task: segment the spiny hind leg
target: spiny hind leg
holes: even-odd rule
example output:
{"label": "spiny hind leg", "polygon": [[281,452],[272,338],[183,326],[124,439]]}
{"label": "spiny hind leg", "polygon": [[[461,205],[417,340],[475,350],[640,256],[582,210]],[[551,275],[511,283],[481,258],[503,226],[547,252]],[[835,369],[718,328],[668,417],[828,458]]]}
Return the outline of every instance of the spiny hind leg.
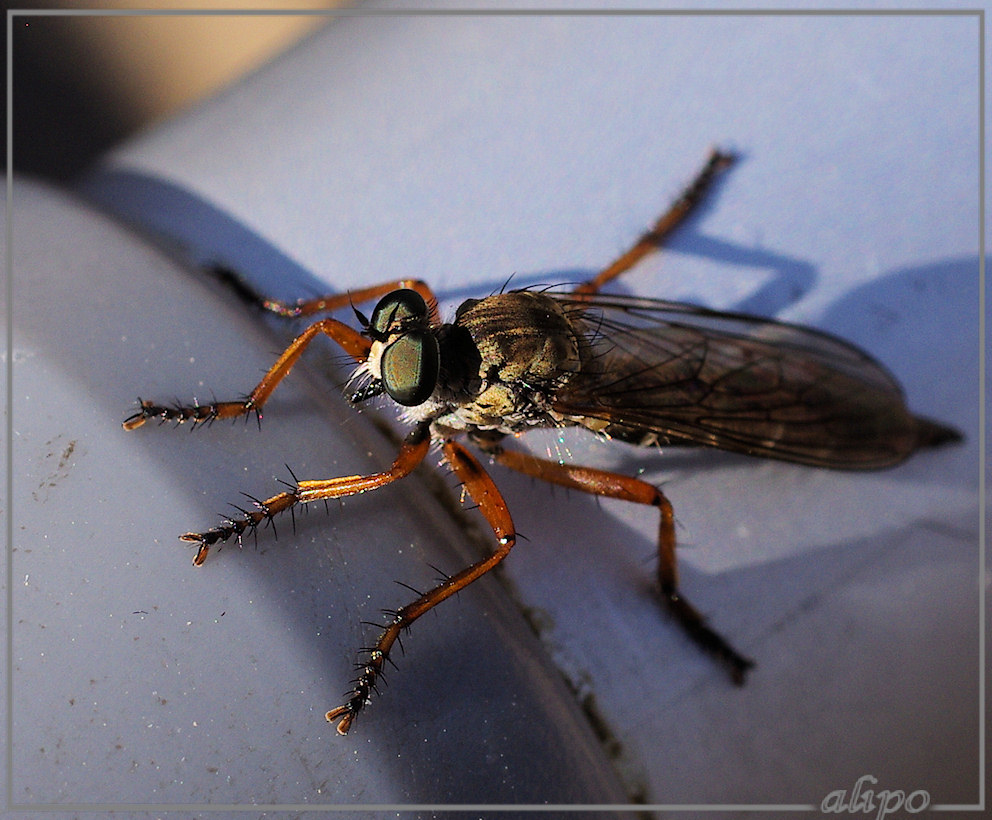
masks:
{"label": "spiny hind leg", "polygon": [[625,252],[593,278],[575,288],[574,293],[579,295],[597,293],[606,284],[631,268],[647,255],[661,247],[670,234],[680,225],[701,202],[710,188],[715,177],[723,170],[730,166],[734,160],[734,155],[713,149],[702,169],[665,213]]}
{"label": "spiny hind leg", "polygon": [[495,446],[490,448],[490,453],[498,463],[527,475],[594,495],[602,496],[654,506],[659,509],[660,519],[658,542],[658,566],[657,575],[663,603],[689,637],[699,646],[726,667],[734,683],[738,685],[743,684],[748,670],[754,663],[742,655],[729,644],[727,640],[709,626],[703,616],[682,594],[678,581],[674,517],[672,505],[658,488],[642,480],[597,469],[559,463]]}

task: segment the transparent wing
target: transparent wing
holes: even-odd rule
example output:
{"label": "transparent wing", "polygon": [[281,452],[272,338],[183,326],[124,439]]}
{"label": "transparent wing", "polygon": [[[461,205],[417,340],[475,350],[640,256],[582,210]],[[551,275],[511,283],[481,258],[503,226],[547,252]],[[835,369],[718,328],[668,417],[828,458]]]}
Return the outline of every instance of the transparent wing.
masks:
{"label": "transparent wing", "polygon": [[693,444],[814,465],[841,468],[875,468],[895,464],[921,445],[951,438],[954,432],[911,414],[895,379],[867,354],[840,339],[809,328],[737,314],[717,312],[680,303],[623,296],[548,294],[563,304],[585,340],[582,369],[556,396],[555,409],[580,425],[635,444]]}

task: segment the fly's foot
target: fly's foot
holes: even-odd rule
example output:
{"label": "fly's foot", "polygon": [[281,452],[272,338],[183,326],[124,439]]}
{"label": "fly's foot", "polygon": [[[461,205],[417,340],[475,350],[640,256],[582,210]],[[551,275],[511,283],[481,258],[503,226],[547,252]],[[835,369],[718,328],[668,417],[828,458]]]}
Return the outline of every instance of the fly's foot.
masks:
{"label": "fly's foot", "polygon": [[373,648],[363,650],[362,654],[367,654],[367,658],[356,665],[361,674],[353,681],[353,689],[345,703],[327,712],[325,717],[328,722],[338,721],[335,729],[339,735],[346,735],[358,713],[370,703],[373,694],[379,694],[377,684],[383,677],[384,664],[389,661],[388,654],[390,648],[402,629],[409,625],[401,611],[393,615],[392,621],[387,627]]}
{"label": "fly's foot", "polygon": [[380,650],[374,649],[370,651],[367,663],[359,666],[361,673],[353,682],[354,686],[346,703],[327,712],[325,717],[328,722],[338,721],[336,730],[339,735],[346,735],[358,713],[371,702],[372,693],[378,694],[377,679],[382,675],[382,667],[385,661],[385,654]]}
{"label": "fly's foot", "polygon": [[354,688],[346,703],[327,712],[325,718],[330,724],[337,720],[336,733],[343,736],[347,734],[355,718],[362,709],[370,703],[373,691],[378,692],[375,688],[375,675],[368,672],[368,666],[355,683]]}
{"label": "fly's foot", "polygon": [[202,566],[209,552],[210,547],[219,542],[225,542],[235,536],[240,547],[245,533],[255,533],[259,526],[267,522],[271,523],[278,514],[292,509],[299,501],[299,489],[294,487],[288,492],[283,492],[264,501],[251,498],[255,509],[249,510],[238,507],[239,516],[226,518],[219,524],[204,532],[189,532],[180,536],[181,541],[198,545],[198,551],[193,560],[194,566]]}
{"label": "fly's foot", "polygon": [[364,705],[364,702],[357,702],[357,696],[348,701],[345,705],[340,706],[327,712],[325,716],[328,722],[333,722],[339,718],[341,718],[336,727],[336,731],[339,735],[343,736],[347,734],[355,717]]}
{"label": "fly's foot", "polygon": [[754,665],[753,661],[739,653],[725,638],[709,626],[699,612],[675,589],[668,589],[663,591],[662,597],[667,608],[680,624],[690,639],[727,669],[733,683],[737,686],[743,686],[748,672]]}
{"label": "fly's foot", "polygon": [[261,410],[250,397],[239,401],[214,402],[207,404],[200,404],[195,401],[190,405],[164,405],[138,399],[139,410],[124,421],[122,426],[127,432],[142,426],[145,422],[154,420],[163,423],[172,422],[179,425],[190,422],[192,427],[210,423],[219,418],[235,418],[241,416],[248,416],[254,413],[259,424],[261,420]]}
{"label": "fly's foot", "polygon": [[201,405],[195,402],[189,406],[177,405],[167,406],[144,400],[138,399],[139,410],[123,422],[123,428],[128,431],[134,430],[148,421],[156,420],[160,423],[173,422],[180,425],[190,421],[194,427],[198,425],[211,422],[218,416],[217,404]]}

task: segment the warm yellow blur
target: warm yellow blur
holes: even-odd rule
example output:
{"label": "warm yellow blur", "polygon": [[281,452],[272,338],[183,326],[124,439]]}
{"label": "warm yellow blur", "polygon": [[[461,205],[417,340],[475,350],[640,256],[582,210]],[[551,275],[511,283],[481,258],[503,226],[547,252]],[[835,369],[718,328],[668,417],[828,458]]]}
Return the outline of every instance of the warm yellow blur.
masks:
{"label": "warm yellow blur", "polygon": [[[189,14],[180,16],[64,17],[90,61],[86,69],[97,83],[100,76],[108,78],[104,92],[118,104],[132,109],[140,120],[165,116],[206,95],[271,58],[330,19],[324,16],[282,15],[267,16]],[[290,0],[281,3],[268,0],[214,0],[210,3],[143,0],[115,0],[99,4],[101,9],[202,8],[241,10],[250,9],[328,9],[340,4],[329,0]],[[50,8],[78,8],[80,4],[62,0],[44,5]]]}
{"label": "warm yellow blur", "polygon": [[[88,5],[99,13],[86,14],[77,0],[8,0],[3,7],[18,9],[12,28],[14,166],[16,171],[58,180],[69,180],[110,147],[153,121],[168,118],[268,61],[332,19],[329,15],[290,13],[302,11],[320,12],[355,3],[344,0],[105,0]],[[113,14],[109,11],[169,10],[172,14]],[[242,13],[248,10],[266,11],[265,15]],[[214,14],[195,13],[208,6]]]}

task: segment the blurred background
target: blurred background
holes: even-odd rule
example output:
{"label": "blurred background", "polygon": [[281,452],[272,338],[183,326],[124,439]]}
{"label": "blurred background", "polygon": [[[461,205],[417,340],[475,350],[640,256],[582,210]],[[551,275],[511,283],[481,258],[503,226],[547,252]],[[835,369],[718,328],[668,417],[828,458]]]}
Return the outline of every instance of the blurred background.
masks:
{"label": "blurred background", "polygon": [[[13,20],[13,171],[58,182],[72,179],[111,146],[137,131],[167,117],[208,96],[272,58],[333,19],[320,12],[347,4],[330,0],[212,0],[211,10],[229,10],[231,15],[179,14],[167,18],[125,14],[134,9],[196,10],[205,4],[191,0],[99,0],[99,15],[82,13],[78,4],[67,0],[3,0],[3,10],[47,10],[41,15],[18,14]],[[236,13],[251,9],[266,10],[275,14],[251,15]],[[3,141],[4,169],[7,161],[7,141]],[[120,16],[103,16],[114,11],[126,12]],[[279,13],[306,10],[314,14]],[[2,68],[6,88],[6,60]]]}

